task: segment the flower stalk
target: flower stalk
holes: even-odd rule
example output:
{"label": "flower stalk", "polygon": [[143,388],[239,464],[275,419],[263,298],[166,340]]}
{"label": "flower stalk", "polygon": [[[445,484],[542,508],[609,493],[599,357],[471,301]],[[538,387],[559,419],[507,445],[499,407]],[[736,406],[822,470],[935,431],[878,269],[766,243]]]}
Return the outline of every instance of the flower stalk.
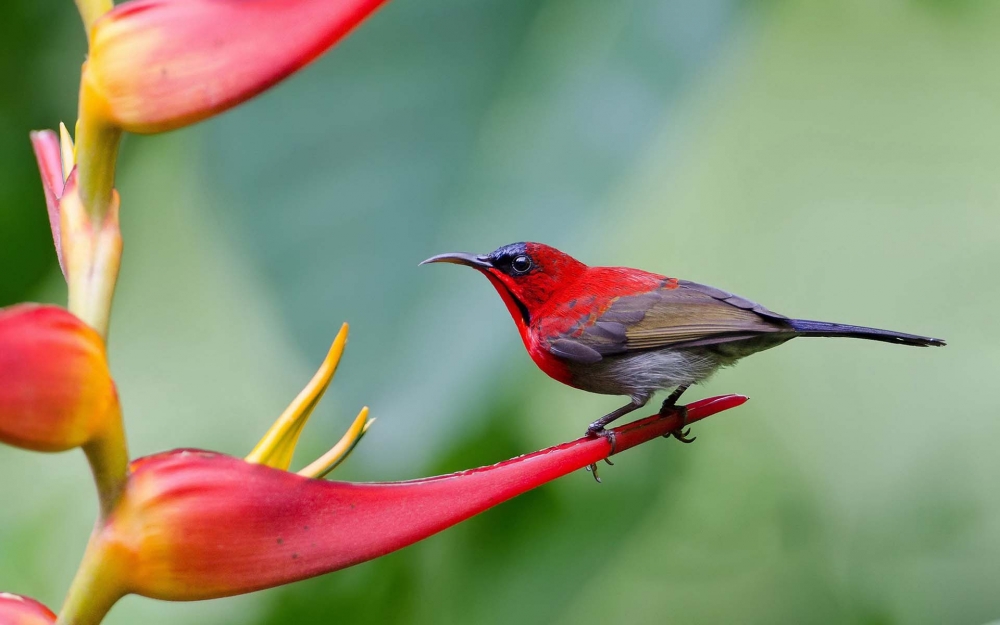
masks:
{"label": "flower stalk", "polygon": [[63,195],[67,205],[61,208],[61,229],[66,257],[69,294],[69,309],[97,329],[103,337],[107,336],[112,300],[119,270],[122,245],[119,223],[119,198],[114,186],[116,162],[122,130],[107,121],[100,99],[96,99],[85,73],[81,86],[76,147],[64,136],[63,145],[64,163],[68,152],[75,157],[75,172],[69,175]]}
{"label": "flower stalk", "polygon": [[82,446],[91,468],[98,494],[101,520],[109,516],[118,502],[127,481],[129,459],[123,423],[120,411],[117,406],[115,416],[109,419],[104,429],[95,435],[92,440]]}
{"label": "flower stalk", "polygon": [[90,219],[98,228],[111,206],[118,150],[122,133],[121,129],[108,121],[104,104],[96,94],[94,87],[87,78],[85,63],[80,95],[79,112],[79,121],[77,125],[76,152],[77,164],[79,171],[80,197]]}
{"label": "flower stalk", "polygon": [[83,558],[71,585],[66,599],[56,621],[57,625],[98,625],[118,600],[128,592],[119,585],[123,576],[120,568],[126,564],[122,559],[113,557],[113,550],[108,547],[102,539],[103,523],[99,520],[92,534]]}

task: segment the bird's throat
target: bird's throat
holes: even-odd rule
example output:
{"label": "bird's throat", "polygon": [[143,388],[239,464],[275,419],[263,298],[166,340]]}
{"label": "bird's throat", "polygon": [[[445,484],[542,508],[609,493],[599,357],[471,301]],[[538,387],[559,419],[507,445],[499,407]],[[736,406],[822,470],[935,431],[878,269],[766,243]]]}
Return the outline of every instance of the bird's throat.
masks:
{"label": "bird's throat", "polygon": [[530,325],[531,315],[526,305],[499,279],[488,272],[484,272],[496,289],[505,303],[510,313],[514,318],[520,329],[525,329]]}

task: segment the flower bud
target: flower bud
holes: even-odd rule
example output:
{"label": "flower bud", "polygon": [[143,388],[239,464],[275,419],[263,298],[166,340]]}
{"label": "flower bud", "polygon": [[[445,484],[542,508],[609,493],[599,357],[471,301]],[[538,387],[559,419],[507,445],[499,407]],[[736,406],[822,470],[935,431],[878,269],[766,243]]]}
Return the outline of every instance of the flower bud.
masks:
{"label": "flower bud", "polygon": [[56,615],[42,604],[30,598],[10,593],[0,592],[0,625],[48,625],[56,622]]}
{"label": "flower bud", "polygon": [[110,418],[118,419],[118,399],[106,360],[104,344],[96,332],[65,309],[46,305],[24,304],[0,310],[0,441],[36,451],[61,451],[84,445],[102,431]]}

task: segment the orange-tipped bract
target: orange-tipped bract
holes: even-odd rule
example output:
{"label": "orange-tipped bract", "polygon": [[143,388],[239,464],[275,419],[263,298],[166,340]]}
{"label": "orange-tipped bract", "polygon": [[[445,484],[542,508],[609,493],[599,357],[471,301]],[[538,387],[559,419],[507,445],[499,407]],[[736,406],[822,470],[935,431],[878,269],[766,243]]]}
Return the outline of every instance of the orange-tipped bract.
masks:
{"label": "orange-tipped bract", "polygon": [[133,0],[120,4],[99,19],[92,28],[90,55],[83,74],[82,97],[93,98],[94,110],[105,116],[107,123],[135,133],[161,132],[190,124],[227,109],[262,92],[319,56],[379,7],[385,0],[146,0]]}
{"label": "orange-tipped bract", "polygon": [[83,445],[102,432],[110,419],[118,420],[118,398],[107,364],[104,345],[98,334],[74,315],[59,307],[45,305],[23,304],[0,310],[0,441],[16,446],[39,451],[62,451]]}
{"label": "orange-tipped bract", "polygon": [[[615,429],[616,450],[605,437],[587,437],[491,466],[426,479],[387,483],[349,483],[311,479],[275,468],[216,453],[194,450],[177,450],[134,461],[120,504],[94,538],[100,550],[118,573],[106,583],[126,592],[167,600],[199,600],[254,591],[341,569],[407,546],[540,485],[679,428],[678,414],[652,417]],[[733,395],[702,400],[688,406],[688,423],[742,404],[747,398]]]}

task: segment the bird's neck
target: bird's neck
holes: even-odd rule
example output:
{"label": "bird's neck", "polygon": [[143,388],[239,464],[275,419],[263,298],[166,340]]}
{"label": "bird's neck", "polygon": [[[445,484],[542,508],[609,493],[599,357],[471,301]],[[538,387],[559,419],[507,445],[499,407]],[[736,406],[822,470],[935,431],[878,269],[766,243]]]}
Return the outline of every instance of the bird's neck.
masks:
{"label": "bird's neck", "polygon": [[531,314],[526,304],[519,299],[500,279],[488,272],[484,272],[503,300],[523,339],[527,340],[527,334],[531,319]]}

